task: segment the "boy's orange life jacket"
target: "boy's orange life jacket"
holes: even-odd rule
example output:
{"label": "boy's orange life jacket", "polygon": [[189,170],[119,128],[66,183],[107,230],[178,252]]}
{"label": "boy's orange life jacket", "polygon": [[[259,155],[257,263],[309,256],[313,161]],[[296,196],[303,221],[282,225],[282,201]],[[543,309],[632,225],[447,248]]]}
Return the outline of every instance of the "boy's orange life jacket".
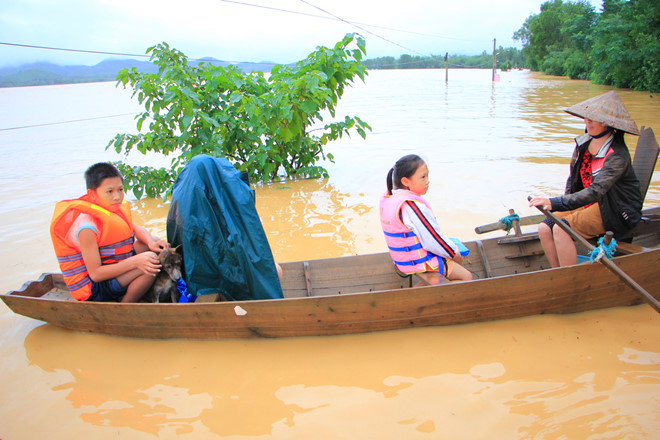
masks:
{"label": "boy's orange life jacket", "polygon": [[403,203],[410,200],[422,203],[431,209],[428,203],[420,196],[414,192],[398,190],[392,195],[385,193],[380,199],[380,216],[381,224],[392,259],[398,269],[404,273],[416,273],[431,270],[439,270],[442,275],[444,265],[440,263],[441,257],[426,251],[422,246],[416,234],[401,221],[400,213]]}
{"label": "boy's orange life jacket", "polygon": [[56,204],[50,227],[51,237],[56,255],[65,281],[73,297],[77,300],[84,301],[91,295],[91,281],[79,247],[67,240],[67,235],[73,223],[81,213],[85,213],[93,217],[98,228],[97,240],[102,264],[111,264],[130,257],[133,253],[134,232],[130,204],[124,200],[118,213],[111,212],[97,205],[90,202],[87,195],[78,199],[61,201]]}

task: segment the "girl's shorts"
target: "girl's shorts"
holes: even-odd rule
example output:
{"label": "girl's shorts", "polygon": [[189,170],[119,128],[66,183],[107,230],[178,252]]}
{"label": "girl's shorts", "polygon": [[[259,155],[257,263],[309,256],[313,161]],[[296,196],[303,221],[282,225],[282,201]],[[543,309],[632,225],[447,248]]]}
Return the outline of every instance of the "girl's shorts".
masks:
{"label": "girl's shorts", "polygon": [[[455,264],[454,260],[437,257],[442,260],[444,267],[443,266],[444,272],[441,274],[445,277],[447,277],[451,274]],[[426,265],[426,271],[438,271],[438,269],[435,269],[428,265],[428,262]]]}

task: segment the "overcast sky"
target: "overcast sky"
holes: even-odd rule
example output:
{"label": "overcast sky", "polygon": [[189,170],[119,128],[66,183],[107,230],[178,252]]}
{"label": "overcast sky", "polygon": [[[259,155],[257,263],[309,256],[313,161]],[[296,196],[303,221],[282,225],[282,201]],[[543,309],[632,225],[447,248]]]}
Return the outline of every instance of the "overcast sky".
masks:
{"label": "overcast sky", "polygon": [[[497,46],[521,48],[512,38],[513,33],[520,28],[528,16],[539,13],[543,0],[408,0],[391,2],[380,0],[53,0],[0,0],[0,43],[133,54],[144,54],[148,47],[163,41],[185,53],[190,58],[214,57],[220,60],[288,63],[303,59],[319,45],[332,45],[349,32],[360,32],[367,39],[367,57],[411,55],[478,54],[492,51],[493,39],[497,39]],[[111,56],[0,45],[0,67],[38,61],[92,65]],[[599,12],[602,0],[589,0]]]}

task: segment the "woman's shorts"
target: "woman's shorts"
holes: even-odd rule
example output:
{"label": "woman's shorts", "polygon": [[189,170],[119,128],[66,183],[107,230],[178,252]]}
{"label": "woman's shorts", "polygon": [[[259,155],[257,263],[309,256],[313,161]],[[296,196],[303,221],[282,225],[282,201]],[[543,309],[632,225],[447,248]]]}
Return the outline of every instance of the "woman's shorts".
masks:
{"label": "woman's shorts", "polygon": [[[586,239],[595,237],[606,233],[603,223],[598,202],[586,207],[582,207],[571,211],[567,211],[553,212],[555,216],[565,221],[575,231]],[[552,229],[555,222],[548,218],[542,221]]]}

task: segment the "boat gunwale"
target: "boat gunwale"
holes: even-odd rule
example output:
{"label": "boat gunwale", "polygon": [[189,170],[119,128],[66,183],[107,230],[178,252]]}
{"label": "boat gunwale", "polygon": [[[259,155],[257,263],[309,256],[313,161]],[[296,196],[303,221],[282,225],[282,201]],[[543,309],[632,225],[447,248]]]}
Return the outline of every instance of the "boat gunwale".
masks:
{"label": "boat gunwale", "polygon": [[[38,279],[26,282],[21,288],[0,296],[14,313],[70,330],[144,339],[184,339],[265,338],[326,336],[433,326],[459,325],[537,315],[576,313],[597,309],[640,304],[644,301],[601,264],[583,264],[554,268],[543,268],[460,282],[448,282],[432,286],[413,286],[345,293],[304,295],[273,299],[210,302],[206,301],[182,304],[87,302],[61,298],[43,298],[46,294],[55,290],[66,292],[61,273],[42,273]],[[660,259],[660,247],[655,245],[642,251],[615,257],[615,262],[650,284],[656,297],[660,291],[655,274],[650,270]],[[363,262],[386,261],[387,252],[287,262],[282,264],[294,277],[303,276],[305,262],[346,261],[352,258],[364,258]],[[237,305],[248,311],[247,319],[234,312]],[[293,281],[290,291],[300,293],[297,281]],[[339,277],[342,270],[356,265],[338,265]],[[561,280],[558,289],[553,286],[552,280]],[[641,257],[647,264],[633,263]],[[502,237],[493,237],[482,241],[495,241]],[[476,245],[479,239],[465,244]]]}
{"label": "boat gunwale", "polygon": [[[62,280],[62,274],[55,272],[44,272],[35,280],[27,281],[18,289],[0,295],[0,297],[18,297],[37,300],[86,305],[153,307],[174,306],[180,307],[187,306],[199,307],[212,305],[229,307],[233,305],[250,304],[271,304],[275,302],[309,300],[324,298],[350,297],[393,292],[406,292],[420,290],[448,288],[498,280],[505,278],[515,279],[521,276],[553,272],[581,266],[581,264],[576,265],[544,269],[496,276],[485,278],[474,279],[469,281],[447,282],[436,285],[428,285],[369,291],[345,293],[330,295],[320,295],[266,299],[226,301],[205,301],[181,304],[177,303],[147,303],[93,302],[47,298],[42,297],[61,285],[63,290],[66,286]],[[373,253],[311,260],[302,260],[283,263],[287,265],[301,264],[305,262],[335,260],[383,255],[388,253]],[[22,294],[33,285],[49,283],[48,278],[53,286],[38,296]],[[613,261],[625,261],[638,255],[660,251],[660,248],[646,248],[642,251],[614,257]],[[587,262],[582,264],[596,264]]]}

